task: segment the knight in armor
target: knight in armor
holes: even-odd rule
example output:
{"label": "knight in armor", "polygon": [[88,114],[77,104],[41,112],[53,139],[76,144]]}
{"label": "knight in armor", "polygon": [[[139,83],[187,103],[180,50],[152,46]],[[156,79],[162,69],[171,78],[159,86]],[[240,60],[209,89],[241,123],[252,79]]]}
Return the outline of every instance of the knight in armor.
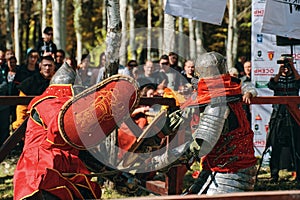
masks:
{"label": "knight in armor", "polygon": [[[69,145],[62,137],[59,130],[59,114],[62,107],[65,103],[74,96],[73,84],[75,80],[76,74],[75,70],[65,62],[52,78],[49,86],[42,95],[36,97],[29,103],[28,110],[31,116],[28,120],[23,151],[17,164],[14,176],[14,199],[20,200],[21,199],[97,199],[101,198],[101,191],[100,186],[96,183],[91,181],[85,174],[91,174],[82,161],[78,158],[79,150]],[[77,175],[70,177],[65,177],[62,173],[73,173]]]}
{"label": "knight in armor", "polygon": [[245,111],[243,109],[242,94],[240,80],[228,74],[225,57],[216,52],[209,52],[203,54],[197,59],[195,73],[199,77],[198,81],[192,81],[197,90],[194,97],[187,101],[184,110],[197,106],[201,107],[198,118],[199,120],[197,125],[193,132],[191,140],[176,148],[162,155],[153,157],[149,166],[153,165],[157,168],[164,166],[173,158],[180,154],[180,151],[184,151],[181,157],[195,155],[202,160],[202,170],[199,177],[191,187],[187,190],[187,194],[209,194],[207,195],[235,192],[253,191],[255,182],[256,168],[256,160],[254,153],[253,138],[254,134],[247,119]]}
{"label": "knight in armor", "polygon": [[[287,109],[286,105],[280,104],[274,104],[269,124],[269,131],[266,149],[270,146],[272,147],[270,165],[271,176],[271,180],[275,182],[279,180],[279,170],[282,169],[295,170],[297,175],[296,179],[299,183],[300,179],[300,165],[299,161],[300,157],[300,145],[298,144],[300,139],[299,133],[300,131],[300,127],[291,115]],[[300,78],[299,74],[295,68],[293,62],[293,57],[290,55],[284,55],[278,60],[278,64],[280,64],[279,70],[275,77],[271,78],[268,84],[268,88],[274,91],[274,96],[299,96],[300,82]]]}

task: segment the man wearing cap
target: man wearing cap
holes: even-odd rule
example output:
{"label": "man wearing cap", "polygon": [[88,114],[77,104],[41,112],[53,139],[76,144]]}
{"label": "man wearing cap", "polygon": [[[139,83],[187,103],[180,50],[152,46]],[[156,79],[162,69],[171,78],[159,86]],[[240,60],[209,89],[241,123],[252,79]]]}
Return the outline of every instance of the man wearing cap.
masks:
{"label": "man wearing cap", "polygon": [[[286,105],[282,104],[274,104],[269,124],[268,144],[273,147],[272,148],[270,164],[271,176],[271,181],[277,182],[279,178],[279,169],[291,169],[295,170],[297,174],[296,181],[300,182],[300,156],[300,146],[298,142],[300,138],[299,134],[300,130],[300,127],[287,110]],[[268,88],[274,91],[274,96],[299,96],[300,82],[300,76],[294,66],[293,61],[293,56],[285,54],[276,62],[280,65],[278,73],[273,77],[270,80],[268,84]]]}
{"label": "man wearing cap", "polygon": [[39,51],[40,56],[44,56],[51,55],[53,57],[55,56],[57,49],[57,47],[53,41],[52,42],[53,36],[53,28],[51,27],[46,27],[43,32],[44,37],[43,38],[38,44],[36,49]]}

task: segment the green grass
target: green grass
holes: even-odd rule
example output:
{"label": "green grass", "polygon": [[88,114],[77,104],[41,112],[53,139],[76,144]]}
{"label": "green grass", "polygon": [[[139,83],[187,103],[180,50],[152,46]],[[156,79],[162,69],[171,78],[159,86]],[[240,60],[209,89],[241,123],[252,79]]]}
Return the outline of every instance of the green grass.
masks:
{"label": "green grass", "polygon": [[[274,183],[270,181],[270,174],[269,167],[263,166],[260,170],[258,176],[258,180],[255,186],[255,191],[264,191],[287,190],[295,190],[300,188],[293,179],[292,173],[285,170],[281,170],[279,174],[280,178],[278,182]],[[0,165],[0,199],[10,200],[13,199],[13,184],[12,180],[15,167],[17,161],[14,157],[10,157],[3,161]],[[114,190],[112,184],[104,184],[102,191],[102,195],[103,199],[110,199],[125,198],[130,196],[121,194]],[[190,186],[194,180],[192,177],[192,172],[197,170],[201,170],[198,163],[193,163],[195,164],[191,167],[192,171],[188,171],[184,179],[184,189]],[[142,193],[142,197],[148,194],[146,193]]]}

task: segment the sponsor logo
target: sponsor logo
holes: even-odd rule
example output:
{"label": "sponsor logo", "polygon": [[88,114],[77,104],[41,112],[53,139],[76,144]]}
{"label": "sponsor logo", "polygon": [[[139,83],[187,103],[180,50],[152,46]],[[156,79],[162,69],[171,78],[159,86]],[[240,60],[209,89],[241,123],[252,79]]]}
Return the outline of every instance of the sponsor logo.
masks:
{"label": "sponsor logo", "polygon": [[274,51],[268,51],[268,57],[270,61],[272,61],[274,57]]}
{"label": "sponsor logo", "polygon": [[266,141],[261,139],[260,140],[256,140],[254,141],[254,145],[257,147],[265,147],[266,143]]}
{"label": "sponsor logo", "polygon": [[268,81],[256,81],[255,83],[255,87],[258,88],[267,88]]}
{"label": "sponsor logo", "polygon": [[257,53],[255,60],[256,61],[264,61],[263,56],[263,54],[261,50],[258,50]]}
{"label": "sponsor logo", "polygon": [[259,17],[265,16],[264,15],[264,11],[266,10],[262,9],[256,9],[258,10],[254,10],[254,16]]}
{"label": "sponsor logo", "polygon": [[274,69],[272,68],[257,68],[255,69],[254,70],[254,75],[258,76],[265,75],[273,75],[274,73]]}
{"label": "sponsor logo", "polygon": [[263,41],[263,34],[257,34],[257,43],[262,43]]}

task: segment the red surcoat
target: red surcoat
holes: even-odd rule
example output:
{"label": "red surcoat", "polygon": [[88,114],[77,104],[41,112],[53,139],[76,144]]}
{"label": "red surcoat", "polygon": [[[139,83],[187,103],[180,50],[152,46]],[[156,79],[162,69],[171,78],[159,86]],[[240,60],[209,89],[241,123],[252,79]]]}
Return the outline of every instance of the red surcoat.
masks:
{"label": "red surcoat", "polygon": [[[45,190],[57,196],[61,199],[84,199],[76,186],[80,186],[90,190],[95,199],[101,198],[101,190],[99,186],[84,175],[90,173],[78,156],[79,151],[68,145],[62,138],[59,133],[58,124],[58,114],[63,104],[73,96],[72,85],[50,85],[41,96],[34,98],[28,107],[30,113],[30,117],[28,121],[27,126],[23,151],[17,164],[14,176],[14,199],[23,199],[32,195],[41,190]],[[77,175],[70,178],[62,176],[62,173],[76,173]],[[40,123],[32,116],[35,111],[39,115]]]}
{"label": "red surcoat", "polygon": [[[233,102],[228,102],[227,104],[238,120],[238,127],[234,130],[229,131],[231,132],[222,133],[216,144],[210,153],[203,157],[202,160],[203,169],[219,172],[232,173],[236,172],[240,169],[244,169],[256,165],[256,160],[254,153],[253,138],[254,134],[246,117],[246,113],[242,107],[242,101],[235,101]],[[223,74],[223,75],[201,79],[198,83],[198,89],[193,98],[189,99],[182,107],[193,105],[205,105],[211,102],[211,99],[218,97],[225,96],[229,98],[241,95],[241,88],[240,81],[232,77],[228,74]],[[198,124],[201,119],[198,117],[193,119],[191,125]]]}

